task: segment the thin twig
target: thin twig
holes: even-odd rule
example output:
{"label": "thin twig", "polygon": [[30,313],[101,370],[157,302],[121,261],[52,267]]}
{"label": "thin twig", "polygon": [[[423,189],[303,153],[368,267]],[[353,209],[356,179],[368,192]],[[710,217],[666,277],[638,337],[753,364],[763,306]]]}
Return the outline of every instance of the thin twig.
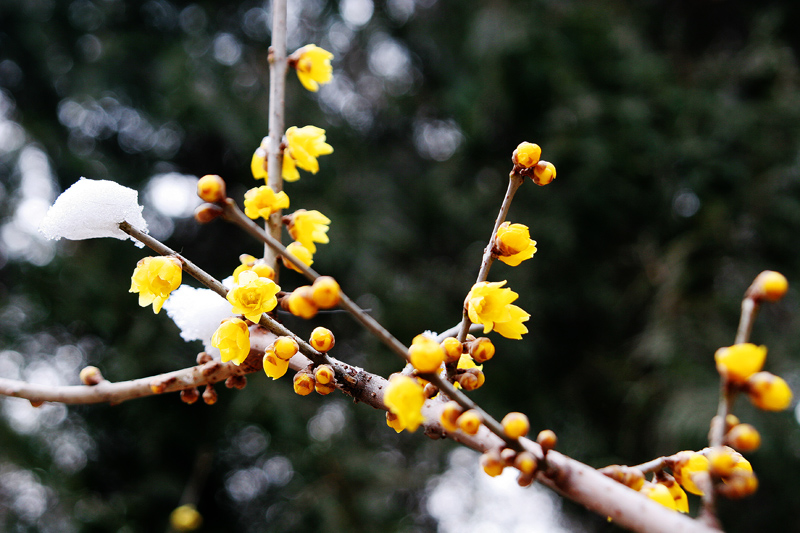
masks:
{"label": "thin twig", "polygon": [[[476,283],[486,281],[489,270],[494,260],[494,256],[493,251],[495,238],[499,228],[505,220],[508,214],[513,199],[516,192],[523,182],[525,178],[513,172],[509,178],[509,184],[495,223],[489,242],[484,252]],[[471,324],[465,301],[462,317],[461,325],[457,339],[463,343],[465,340]]]}
{"label": "thin twig", "polygon": [[[268,126],[268,154],[267,165],[268,177],[267,184],[277,193],[283,189],[282,167],[283,163],[283,152],[281,148],[281,142],[285,128],[285,87],[287,68],[287,0],[272,0],[272,36],[269,56],[270,90]],[[272,213],[267,222],[270,235],[280,241],[282,226],[282,210]],[[265,246],[264,257],[268,264],[275,270],[277,280],[278,268],[278,257],[270,247]]]}

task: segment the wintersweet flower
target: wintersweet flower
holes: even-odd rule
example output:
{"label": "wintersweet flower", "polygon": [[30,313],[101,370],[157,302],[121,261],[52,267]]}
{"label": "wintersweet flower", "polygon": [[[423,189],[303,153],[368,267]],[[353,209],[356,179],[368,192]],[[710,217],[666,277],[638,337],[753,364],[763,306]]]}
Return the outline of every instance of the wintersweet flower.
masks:
{"label": "wintersweet flower", "polygon": [[277,356],[274,351],[268,349],[262,359],[263,369],[266,375],[274,380],[276,380],[285,375],[288,369],[289,360],[285,360]]}
{"label": "wintersweet flower", "polygon": [[510,304],[518,298],[518,294],[507,288],[502,288],[506,281],[499,282],[479,282],[473,286],[467,298],[467,306],[469,319],[474,323],[483,324],[485,334],[493,329],[506,338],[521,339],[522,334],[527,333],[527,328],[521,323],[528,320],[530,315],[517,306]]}
{"label": "wintersweet flower", "polygon": [[[301,262],[307,266],[311,266],[313,263],[313,256],[312,252],[299,242],[296,241],[289,244],[286,248],[287,251]],[[287,267],[298,272],[301,272],[294,264],[290,262],[284,257],[282,257],[283,264]]]}
{"label": "wintersweet flower", "polygon": [[756,373],[749,377],[746,383],[746,387],[749,398],[754,405],[760,409],[772,411],[781,411],[789,407],[793,396],[791,390],[785,380],[768,372],[761,372]]}
{"label": "wintersweet flower", "polygon": [[246,191],[244,199],[245,213],[249,218],[254,219],[261,217],[267,219],[273,213],[281,209],[288,208],[290,204],[289,198],[284,191],[275,192],[269,185],[259,186]]}
{"label": "wintersweet flower", "polygon": [[307,90],[314,92],[318,91],[320,84],[325,84],[331,81],[332,77],[332,67],[330,62],[333,57],[332,53],[313,44],[309,44],[300,49],[292,55],[297,57],[296,63],[294,64],[299,80]]}
{"label": "wintersweet flower", "polygon": [[768,349],[764,346],[759,346],[749,343],[741,343],[728,347],[719,348],[715,354],[716,366],[720,374],[728,380],[735,383],[742,383],[747,380],[750,376],[761,370],[764,364]]}
{"label": "wintersweet flower", "polygon": [[275,271],[261,259],[257,259],[253,256],[246,254],[242,254],[240,257],[241,265],[235,269],[232,276],[235,284],[239,284],[239,273],[246,271],[253,271],[260,277],[268,278],[274,280],[275,276]]}
{"label": "wintersweet flower", "polygon": [[696,452],[690,451],[685,451],[677,454],[675,463],[672,469],[675,479],[682,485],[684,489],[694,494],[702,496],[703,492],[697,485],[693,479],[695,475],[709,470],[709,461],[707,457]]}
{"label": "wintersweet flower", "polygon": [[270,279],[261,277],[254,272],[249,270],[239,273],[238,282],[228,293],[226,298],[233,305],[233,313],[241,314],[253,322],[259,322],[261,315],[274,309],[277,304],[276,294],[281,288]]}
{"label": "wintersweet flower", "polygon": [[212,346],[220,349],[222,362],[226,362],[231,361],[238,366],[247,358],[250,350],[250,344],[249,331],[245,322],[238,318],[229,318],[222,321],[212,337]]}
{"label": "wintersweet flower", "polygon": [[330,242],[327,233],[331,220],[320,212],[316,210],[308,211],[304,209],[299,209],[290,216],[288,227],[289,234],[294,240],[299,242],[309,250],[312,254],[316,252],[315,242],[324,244]]}
{"label": "wintersweet flower", "polygon": [[398,427],[392,426],[398,433],[404,429],[414,432],[424,420],[421,410],[425,400],[423,388],[416,380],[406,376],[398,374],[390,379],[384,395],[384,401],[390,412],[398,417]]}
{"label": "wintersweet flower", "polygon": [[434,340],[423,335],[417,335],[413,340],[411,346],[408,351],[409,360],[414,367],[420,372],[425,373],[431,373],[438,370],[444,359],[444,351],[440,344]]}
{"label": "wintersweet flower", "polygon": [[333,147],[326,143],[326,133],[324,129],[309,125],[302,128],[298,128],[294,126],[290,127],[286,132],[286,136],[288,145],[287,151],[294,160],[297,167],[315,174],[318,172],[319,168],[317,157],[329,154],[333,152]]}
{"label": "wintersweet flower", "polygon": [[179,259],[169,256],[160,256],[156,257],[145,257],[138,262],[131,278],[130,292],[139,294],[139,305],[143,307],[152,304],[154,313],[158,314],[169,295],[181,284],[182,274],[182,265]]}
{"label": "wintersweet flower", "polygon": [[[251,160],[251,171],[255,179],[268,179],[267,162],[266,160],[268,153],[265,147],[261,146],[255,151]],[[297,181],[300,177],[299,172],[297,171],[295,163],[291,156],[284,152],[282,167],[282,177],[285,181],[290,182]]]}
{"label": "wintersweet flower", "polygon": [[526,225],[516,223],[504,222],[498,229],[494,243],[495,249],[498,253],[499,260],[511,266],[517,266],[523,261],[532,258],[537,251],[536,242],[530,238],[529,229]]}
{"label": "wintersweet flower", "polygon": [[652,500],[672,510],[678,511],[675,500],[669,490],[665,485],[658,483],[645,482],[645,483],[639,491]]}

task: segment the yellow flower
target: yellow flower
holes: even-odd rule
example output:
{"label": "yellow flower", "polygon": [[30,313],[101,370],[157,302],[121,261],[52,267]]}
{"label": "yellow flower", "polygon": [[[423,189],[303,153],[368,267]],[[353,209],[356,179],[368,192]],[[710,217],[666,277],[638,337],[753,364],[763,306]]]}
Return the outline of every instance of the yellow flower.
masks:
{"label": "yellow flower", "polygon": [[330,62],[333,57],[333,54],[313,44],[309,44],[298,50],[293,56],[299,56],[294,66],[300,81],[307,90],[315,92],[319,89],[319,84],[325,84],[331,81],[332,77],[332,67]]}
{"label": "yellow flower", "polygon": [[277,304],[276,294],[281,288],[270,279],[261,277],[254,272],[249,270],[239,273],[238,282],[227,294],[227,300],[233,305],[233,313],[243,315],[253,322],[259,322],[261,315],[274,309]]}
{"label": "yellow flower", "polygon": [[222,362],[226,362],[231,361],[238,366],[247,358],[250,350],[249,330],[243,320],[236,318],[229,318],[222,321],[212,337],[212,346],[216,347],[220,349]]}
{"label": "yellow flower", "polygon": [[536,144],[528,142],[521,142],[512,154],[512,161],[517,164],[525,168],[530,168],[534,166],[539,162],[541,155],[541,148]]}
{"label": "yellow flower", "polygon": [[329,241],[327,234],[331,220],[317,210],[308,211],[304,209],[299,209],[291,215],[288,227],[289,234],[294,240],[299,242],[309,250],[312,254],[316,252],[315,242],[322,243],[328,243]]}
{"label": "yellow flower", "polygon": [[263,363],[263,369],[266,375],[274,380],[278,379],[284,375],[288,371],[289,360],[285,360],[277,356],[274,351],[267,349],[262,361]]}
{"label": "yellow flower", "polygon": [[[255,179],[268,179],[268,175],[266,158],[268,153],[266,149],[262,146],[255,151],[251,160],[251,171]],[[297,171],[295,163],[291,156],[284,152],[282,167],[282,177],[285,181],[290,182],[297,181],[300,177],[299,172]]]}
{"label": "yellow flower", "polygon": [[517,306],[510,304],[518,298],[518,294],[507,288],[502,288],[506,281],[500,282],[479,282],[473,286],[467,298],[468,314],[471,322],[484,325],[484,334],[493,329],[506,338],[521,339],[522,334],[527,333],[527,328],[521,323],[528,320],[530,315]]}
{"label": "yellow flower", "polygon": [[[311,251],[307,249],[304,245],[296,241],[291,243],[286,247],[287,251],[301,262],[307,266],[311,266],[313,263],[313,255]],[[290,262],[284,257],[282,257],[283,264],[288,268],[296,271],[301,272],[294,264]]]}
{"label": "yellow flower", "polygon": [[707,457],[698,453],[691,451],[685,451],[677,454],[675,463],[672,469],[675,479],[688,491],[694,494],[703,496],[703,492],[697,485],[692,478],[696,474],[709,471],[709,461]]}
{"label": "yellow flower", "polygon": [[749,343],[741,343],[728,347],[724,347],[717,350],[715,354],[716,365],[719,373],[728,380],[735,383],[742,383],[748,379],[751,375],[759,371],[763,366],[767,354],[767,350],[765,346],[759,346]]}
{"label": "yellow flower", "polygon": [[516,412],[508,413],[501,421],[505,435],[513,439],[517,439],[526,435],[530,428],[528,417],[522,413]]}
{"label": "yellow flower", "polygon": [[495,248],[498,253],[498,258],[503,262],[511,266],[517,266],[523,261],[531,258],[537,252],[536,241],[530,239],[529,228],[522,224],[512,224],[508,222],[504,222],[498,229],[495,239]]}
{"label": "yellow flower", "polygon": [[276,193],[270,186],[264,185],[246,191],[244,199],[245,213],[249,218],[254,219],[261,217],[267,219],[272,213],[284,208],[288,208],[290,203],[287,194],[283,191]]}
{"label": "yellow flower", "polygon": [[421,410],[425,400],[423,388],[416,380],[404,375],[398,374],[391,378],[384,394],[384,401],[390,412],[397,416],[400,430],[393,426],[398,432],[404,429],[413,432],[424,420]]}
{"label": "yellow flower", "polygon": [[177,531],[183,532],[188,531],[193,531],[199,528],[202,524],[202,517],[193,504],[185,504],[174,509],[170,515],[170,521],[171,527]]}
{"label": "yellow flower", "polygon": [[143,307],[152,304],[154,313],[158,313],[169,296],[181,283],[182,273],[182,266],[179,259],[169,256],[160,256],[156,257],[145,257],[138,262],[131,278],[131,286],[128,292],[139,293],[139,305]]}
{"label": "yellow flower", "polygon": [[534,172],[533,181],[538,185],[543,186],[548,184],[556,178],[556,168],[551,162],[540,161],[534,168]]}
{"label": "yellow flower", "polygon": [[302,128],[298,128],[294,126],[290,127],[286,132],[286,136],[288,145],[287,151],[294,160],[295,164],[300,168],[316,175],[320,167],[316,157],[329,154],[333,152],[333,148],[325,142],[326,140],[325,130],[314,126],[309,125]]}
{"label": "yellow flower", "polygon": [[665,485],[658,483],[645,482],[645,483],[639,491],[654,501],[672,510],[678,511],[677,510],[676,502],[673,496]]}

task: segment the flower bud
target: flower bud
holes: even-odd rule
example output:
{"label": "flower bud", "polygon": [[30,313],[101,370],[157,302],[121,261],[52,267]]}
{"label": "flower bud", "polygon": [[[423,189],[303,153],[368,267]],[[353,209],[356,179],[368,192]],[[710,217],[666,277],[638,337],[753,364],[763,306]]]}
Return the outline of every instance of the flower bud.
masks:
{"label": "flower bud", "polygon": [[717,490],[722,495],[729,499],[740,499],[753,494],[758,489],[758,479],[752,471],[737,473],[731,477],[725,480],[724,484],[718,486]]}
{"label": "flower bud", "polygon": [[533,180],[537,185],[543,186],[552,182],[556,177],[556,171],[555,167],[552,163],[544,161],[539,161],[537,165],[535,166]]}
{"label": "flower bud", "polygon": [[645,482],[645,478],[643,472],[637,468],[619,465],[613,465],[600,469],[600,472],[610,478],[634,490],[640,490]]}
{"label": "flower bud", "polygon": [[218,396],[214,388],[211,384],[208,384],[205,389],[202,395],[203,401],[208,405],[212,405],[216,403],[218,399]]}
{"label": "flower bud", "polygon": [[234,375],[236,376],[231,376],[227,378],[225,382],[225,386],[230,389],[234,388],[238,390],[245,388],[247,384],[247,380],[246,376]]}
{"label": "flower bud", "polygon": [[479,337],[468,344],[469,353],[477,363],[481,364],[491,359],[495,353],[495,348],[491,340],[485,337]]}
{"label": "flower bud", "polygon": [[542,448],[545,453],[551,449],[554,449],[557,443],[557,435],[551,430],[547,429],[539,432],[537,436],[537,442]]}
{"label": "flower bud", "polygon": [[763,346],[759,346],[749,343],[742,343],[727,347],[719,348],[715,354],[715,358],[717,369],[721,376],[734,383],[740,384],[747,380],[751,375],[759,371],[763,366],[767,353],[767,349]]}
{"label": "flower bud", "polygon": [[87,366],[80,371],[80,381],[85,385],[89,386],[93,386],[105,381],[100,371],[97,367],[93,366]]}
{"label": "flower bud", "polygon": [[405,429],[405,427],[400,420],[398,416],[390,411],[386,412],[386,419],[387,425],[393,429],[398,433],[399,433]]}
{"label": "flower bud", "polygon": [[703,496],[703,492],[692,479],[694,475],[709,471],[709,459],[702,455],[693,451],[685,451],[677,454],[671,466],[675,479],[688,491],[694,494]]}
{"label": "flower bud", "polygon": [[226,199],[226,186],[224,181],[219,175],[205,175],[197,182],[197,194],[203,201],[211,203],[217,203]]}
{"label": "flower bud", "polygon": [[[296,241],[289,244],[286,248],[287,252],[307,267],[310,267],[313,263],[313,253],[301,243]],[[303,272],[283,255],[281,258],[285,267],[301,273]]]}
{"label": "flower bud", "polygon": [[725,437],[725,441],[733,448],[742,453],[750,453],[755,451],[760,447],[761,439],[759,432],[751,424],[738,424],[729,431]]}
{"label": "flower bud", "polygon": [[753,297],[772,302],[778,301],[785,295],[788,290],[788,282],[784,275],[777,272],[768,270],[760,273],[756,278],[751,286],[750,292]]}
{"label": "flower bud", "polygon": [[201,224],[205,224],[214,220],[223,214],[223,209],[216,204],[204,203],[194,209],[194,217],[197,222]]}
{"label": "flower bud", "polygon": [[318,380],[315,384],[315,389],[318,394],[322,395],[326,395],[332,393],[335,389],[335,383],[333,382],[326,384],[320,383]]}
{"label": "flower bud", "polygon": [[315,370],[314,375],[316,382],[325,385],[329,384],[333,382],[335,378],[335,373],[333,369],[330,365],[325,364],[318,366]]}
{"label": "flower bud", "polygon": [[170,522],[171,528],[179,532],[193,531],[199,528],[203,522],[202,517],[193,504],[185,504],[174,509],[170,515]]}
{"label": "flower bud", "polygon": [[193,404],[199,399],[200,395],[198,390],[195,386],[191,388],[182,390],[180,394],[180,397],[183,402],[189,404]]}
{"label": "flower bud", "polygon": [[491,449],[482,454],[480,461],[482,467],[485,473],[492,477],[495,477],[501,474],[505,466],[499,452],[495,449]]}
{"label": "flower bud", "polygon": [[311,298],[311,286],[303,286],[297,288],[291,293],[283,298],[281,302],[281,306],[292,314],[305,319],[309,319],[317,315],[318,309]]}
{"label": "flower bud", "polygon": [[470,409],[459,416],[457,420],[458,427],[465,433],[471,435],[475,435],[478,431],[482,423],[482,419],[479,413],[475,409]]}
{"label": "flower bud", "polygon": [[516,412],[510,412],[503,418],[501,423],[505,434],[512,439],[517,439],[526,435],[530,428],[528,417],[522,413]]}
{"label": "flower bud", "polygon": [[676,504],[674,499],[667,487],[662,484],[658,483],[645,482],[640,490],[641,494],[642,493],[652,500],[672,510],[677,510]]}
{"label": "flower bud", "polygon": [[749,377],[746,383],[746,388],[749,399],[755,406],[761,409],[771,411],[781,411],[788,408],[792,400],[792,393],[785,380],[768,372],[757,372]]}
{"label": "flower bud", "polygon": [[509,466],[513,466],[517,454],[516,450],[506,447],[501,450],[500,455],[503,461],[504,465]]}
{"label": "flower bud", "polygon": [[534,166],[539,162],[541,155],[541,148],[536,144],[528,142],[522,142],[517,146],[512,155],[512,161],[514,164],[524,168],[530,168]]}
{"label": "flower bud", "polygon": [[317,307],[321,309],[329,309],[337,306],[340,300],[341,290],[339,285],[334,278],[327,276],[320,276],[312,283],[312,300]]}
{"label": "flower bud", "polygon": [[325,327],[317,327],[312,332],[310,338],[310,345],[320,352],[325,353],[332,349],[335,343],[335,339],[333,333]]}
{"label": "flower bud", "polygon": [[527,451],[523,451],[516,455],[513,466],[526,476],[533,476],[538,468],[538,463],[533,454]]}
{"label": "flower bud", "polygon": [[458,430],[458,418],[463,413],[463,409],[456,401],[450,401],[445,404],[440,417],[440,421],[445,430],[452,432]]}
{"label": "flower bud", "polygon": [[206,352],[199,352],[196,358],[196,362],[198,365],[202,365],[212,361],[213,357],[209,354]]}
{"label": "flower bud", "polygon": [[444,359],[444,351],[439,343],[429,338],[422,335],[417,335],[413,340],[408,352],[409,357],[409,361],[419,372],[426,373],[437,372]]}
{"label": "flower bud", "polygon": [[458,339],[454,337],[446,337],[441,343],[445,355],[444,358],[444,362],[449,364],[458,362],[463,352],[463,348],[462,343],[458,341]]}
{"label": "flower bud", "polygon": [[289,361],[279,358],[272,350],[268,349],[262,359],[263,365],[263,369],[266,375],[274,380],[278,379],[287,373]]}
{"label": "flower bud", "polygon": [[303,396],[309,395],[315,388],[315,381],[312,376],[305,372],[297,372],[293,379],[293,387],[296,394]]}
{"label": "flower bud", "polygon": [[481,387],[485,382],[485,376],[483,372],[476,368],[469,368],[457,377],[457,383],[466,390],[469,391],[475,390]]}
{"label": "flower bud", "polygon": [[288,362],[299,350],[298,343],[290,337],[286,336],[281,336],[275,340],[272,346],[272,350],[277,357]]}

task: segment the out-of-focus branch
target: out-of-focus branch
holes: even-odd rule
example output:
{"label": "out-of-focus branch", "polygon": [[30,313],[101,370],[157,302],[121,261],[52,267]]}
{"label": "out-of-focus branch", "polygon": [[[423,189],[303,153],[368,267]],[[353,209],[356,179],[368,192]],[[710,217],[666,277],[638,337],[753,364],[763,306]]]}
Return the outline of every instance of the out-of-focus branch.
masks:
{"label": "out-of-focus branch", "polygon": [[[268,132],[268,152],[267,165],[268,177],[267,184],[277,193],[283,189],[282,167],[283,163],[283,151],[281,147],[281,142],[285,128],[285,87],[287,68],[287,0],[272,0],[272,18],[271,45],[269,55],[270,90],[269,103]],[[281,240],[282,222],[282,211],[278,210],[269,217],[267,224],[271,236],[277,240]],[[271,248],[264,246],[264,258],[278,275],[277,255]]]}

